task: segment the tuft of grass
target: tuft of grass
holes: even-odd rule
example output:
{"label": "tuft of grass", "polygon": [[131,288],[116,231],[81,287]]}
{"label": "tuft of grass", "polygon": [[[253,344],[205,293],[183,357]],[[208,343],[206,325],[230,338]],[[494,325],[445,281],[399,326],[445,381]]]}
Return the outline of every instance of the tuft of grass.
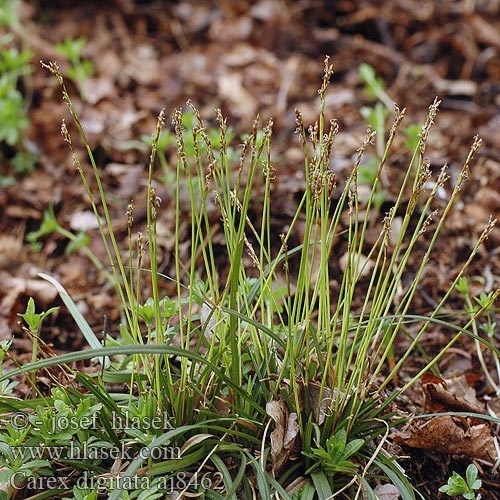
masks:
{"label": "tuft of grass", "polygon": [[[440,101],[432,102],[394,205],[381,221],[377,241],[368,244],[368,226],[382,172],[405,112],[397,109],[367,200],[359,200],[358,185],[361,162],[376,134],[369,128],[351,171],[341,184],[330,167],[338,125],[325,117],[326,92],[333,70],[327,57],[320,97],[319,119],[308,128],[296,110],[297,136],[303,147],[306,189],[287,230],[278,236],[271,225],[273,165],[271,151],[272,119],[260,131],[258,118],[243,141],[238,163],[232,160],[226,120],[217,109],[218,135],[207,129],[197,109],[189,102],[191,128],[186,130],[182,110],[176,110],[173,117],[177,162],[172,167],[161,154],[162,178],[175,180],[175,275],[163,276],[158,273],[157,223],[163,212],[155,181],[155,162],[166,116],[161,111],[151,142],[147,197],[147,222],[133,246],[134,206],[130,204],[127,211],[129,250],[127,262],[122,260],[97,165],[56,63],[43,64],[59,81],[75,125],[86,146],[92,171],[89,176],[73,149],[71,136],[65,122],[61,128],[96,215],[121,305],[120,337],[96,347],[91,331],[62,287],[58,288],[93,349],[37,360],[0,377],[0,381],[41,370],[52,375],[54,368],[90,358],[106,359],[102,370],[92,376],[64,369],[70,378],[63,384],[54,375],[52,393],[24,401],[13,398],[0,406],[9,422],[0,434],[0,480],[9,484],[10,499],[17,489],[36,490],[37,480],[66,477],[66,498],[90,499],[103,492],[110,498],[181,498],[185,495],[214,499],[267,498],[293,499],[376,498],[374,486],[382,478],[396,486],[402,498],[411,500],[418,495],[390,450],[390,430],[406,419],[393,411],[394,403],[427,371],[435,368],[444,354],[463,334],[474,335],[473,324],[498,298],[499,289],[482,301],[462,327],[451,325],[449,342],[413,377],[399,381],[398,374],[405,361],[423,349],[419,342],[434,323],[443,323],[440,312],[495,223],[490,219],[475,246],[433,312],[424,317],[410,314],[413,299],[450,210],[469,173],[469,167],[481,141],[476,137],[447,202],[438,209],[437,192],[450,181],[444,166],[431,185],[432,173],[425,155],[427,141]],[[189,257],[185,259],[181,198],[186,191],[190,202]],[[214,244],[214,227],[207,207],[214,202],[220,215],[223,249]],[[346,246],[346,267],[336,285],[332,269],[337,257],[333,249]],[[406,338],[411,325],[410,347],[396,361],[394,353],[401,337]],[[426,248],[422,260],[409,270],[410,257],[417,246]],[[161,281],[173,280],[177,291],[172,297],[162,294]],[[222,250],[229,266],[224,279],[217,263]],[[291,247],[299,222],[303,224],[301,245]],[[390,238],[396,213],[402,217],[399,233]],[[28,451],[44,443],[42,451],[34,458]],[[90,175],[97,185],[97,193],[90,191]],[[256,185],[264,192],[255,204]],[[18,426],[19,415],[26,415],[26,425]]]}

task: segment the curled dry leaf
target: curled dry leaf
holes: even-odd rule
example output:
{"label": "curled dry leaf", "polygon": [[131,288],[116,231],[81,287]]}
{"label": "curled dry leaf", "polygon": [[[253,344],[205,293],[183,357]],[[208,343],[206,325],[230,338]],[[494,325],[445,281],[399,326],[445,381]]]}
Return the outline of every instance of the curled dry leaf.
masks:
{"label": "curled dry leaf", "polygon": [[[433,413],[451,411],[485,414],[485,408],[476,398],[475,391],[467,383],[465,377],[454,378],[449,381],[429,374],[426,374],[421,381],[425,396],[426,410]],[[478,419],[470,420],[473,425],[483,422]]]}
{"label": "curled dry leaf", "polygon": [[[296,386],[298,390],[298,396],[300,408],[303,411],[309,408],[312,410],[315,422],[319,425],[323,424],[333,405],[334,400],[340,395],[341,398],[345,397],[345,393],[337,391],[336,387],[333,391],[320,383],[315,381],[311,381],[306,384],[304,380],[299,377],[296,382]],[[290,386],[290,380],[286,379],[283,382]]]}
{"label": "curled dry leaf", "polygon": [[394,434],[394,441],[398,444],[414,448],[431,450],[442,453],[460,455],[475,459],[480,459],[493,464],[497,458],[494,440],[488,424],[470,425],[470,419],[460,417],[438,416],[423,424],[416,424],[406,431]]}
{"label": "curled dry leaf", "polygon": [[273,472],[276,476],[285,464],[291,457],[295,449],[295,445],[299,430],[296,413],[290,413],[286,404],[284,401],[271,401],[266,404],[266,412],[272,418],[275,423],[275,430],[270,434],[271,444],[271,453]]}
{"label": "curled dry leaf", "polygon": [[484,408],[480,405],[478,401],[469,401],[462,397],[459,397],[450,391],[449,391],[440,385],[434,384],[428,384],[426,388],[428,394],[432,401],[442,404],[447,409],[453,411],[471,412],[476,413],[484,414]]}
{"label": "curled dry leaf", "polygon": [[[321,384],[312,381],[307,384],[308,393],[309,391],[310,402],[315,420],[319,426],[323,424],[328,411],[332,404],[332,391],[326,387],[321,388]],[[335,396],[338,392],[334,392]]]}
{"label": "curled dry leaf", "polygon": [[256,114],[257,106],[257,102],[251,94],[244,86],[241,74],[233,72],[234,73],[227,73],[225,72],[219,76],[218,83],[219,94],[232,105],[234,114],[238,116],[253,116]]}

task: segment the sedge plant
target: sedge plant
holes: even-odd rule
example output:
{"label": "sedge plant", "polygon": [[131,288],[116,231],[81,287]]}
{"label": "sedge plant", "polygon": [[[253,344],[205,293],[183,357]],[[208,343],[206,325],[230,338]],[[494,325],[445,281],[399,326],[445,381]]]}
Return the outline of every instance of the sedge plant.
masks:
{"label": "sedge plant", "polygon": [[[235,164],[228,140],[226,119],[217,110],[218,136],[215,141],[195,106],[189,102],[192,125],[187,131],[181,109],[172,116],[178,160],[174,167],[162,160],[162,176],[170,168],[175,179],[175,270],[172,276],[159,275],[157,225],[163,210],[155,185],[155,157],[166,117],[161,112],[152,139],[147,196],[147,223],[134,243],[134,205],[127,209],[129,249],[127,258],[120,252],[98,167],[56,64],[45,65],[59,81],[75,125],[86,146],[91,166],[90,176],[73,150],[71,135],[64,122],[62,130],[96,214],[121,306],[120,337],[109,337],[105,346],[37,361],[7,374],[11,376],[90,358],[110,360],[94,377],[78,372],[72,386],[54,388],[50,396],[28,402],[10,402],[10,408],[26,411],[31,417],[27,433],[21,437],[13,429],[1,439],[22,444],[36,439],[38,414],[51,424],[61,412],[93,412],[96,424],[78,428],[69,437],[80,448],[94,446],[96,459],[75,461],[64,446],[49,473],[69,477],[70,498],[92,498],[103,487],[110,498],[169,498],[186,494],[215,499],[259,498],[274,499],[377,498],[373,488],[381,478],[397,487],[404,500],[419,496],[388,447],[390,429],[405,419],[392,411],[393,405],[429,369],[435,369],[444,353],[464,334],[470,334],[473,323],[498,298],[498,290],[476,309],[465,325],[450,325],[451,335],[446,346],[412,377],[400,381],[397,375],[402,365],[423,347],[419,343],[430,327],[440,320],[440,311],[493,227],[491,219],[435,309],[426,316],[412,315],[412,303],[445,221],[466,178],[480,140],[476,138],[447,202],[438,208],[437,192],[450,181],[444,166],[428,191],[432,174],[425,156],[427,140],[440,102],[431,105],[394,205],[381,221],[377,241],[368,243],[369,222],[382,172],[405,111],[398,108],[366,202],[358,199],[358,169],[376,134],[370,128],[346,179],[338,179],[330,167],[338,125],[325,117],[326,93],[333,69],[326,58],[323,83],[319,91],[321,103],[318,121],[307,128],[300,112],[296,112],[297,136],[303,148],[306,188],[295,213],[280,236],[271,224],[273,210],[272,179],[276,174],[271,155],[272,119],[260,131],[258,118],[241,146],[240,160]],[[218,265],[221,249],[214,244],[215,227],[206,206],[215,202],[219,212],[227,270],[224,274]],[[191,208],[187,242],[191,252],[186,260],[182,202],[180,184],[186,185]],[[408,350],[396,361],[388,362],[410,322],[414,329]],[[335,246],[345,246],[347,259],[343,274],[334,281]],[[174,281],[176,294],[166,297],[161,286],[163,280]],[[34,475],[47,476],[46,462],[32,469],[24,484]],[[20,466],[6,449],[3,459],[9,471]],[[422,261],[411,260],[413,249],[426,245]],[[401,214],[400,233],[390,237],[396,214]],[[298,223],[302,224],[303,241],[292,246]],[[121,446],[122,454],[109,461],[109,450]],[[412,278],[403,285],[403,273],[411,273]],[[256,186],[263,192],[255,204]],[[124,383],[127,392],[117,390]]]}

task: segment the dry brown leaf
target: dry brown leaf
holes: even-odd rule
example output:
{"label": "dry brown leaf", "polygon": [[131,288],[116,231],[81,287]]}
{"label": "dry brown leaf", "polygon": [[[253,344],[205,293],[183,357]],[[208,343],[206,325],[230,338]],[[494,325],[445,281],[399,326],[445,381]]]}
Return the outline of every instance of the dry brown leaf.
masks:
{"label": "dry brown leaf", "polygon": [[291,457],[299,430],[296,413],[290,413],[285,402],[281,400],[279,401],[271,401],[266,404],[266,412],[272,418],[275,423],[275,430],[270,434],[271,446],[271,455],[273,467],[273,471],[276,476]]}
{"label": "dry brown leaf", "polygon": [[123,71],[130,77],[141,85],[150,85],[154,84],[159,80],[161,76],[159,72],[158,54],[153,46],[149,44],[144,44],[129,48],[125,55],[126,65]]}
{"label": "dry brown leaf", "polygon": [[23,240],[22,236],[18,236],[7,234],[0,234],[0,268],[7,267],[11,261],[15,259],[17,255],[21,252],[23,244]]}
{"label": "dry brown leaf", "polygon": [[119,183],[119,187],[117,191],[118,196],[127,200],[132,199],[137,195],[138,187],[143,179],[144,173],[143,166],[139,164],[131,165],[116,163],[111,163],[106,166],[106,171],[111,173],[116,178]]}
{"label": "dry brown leaf", "polygon": [[422,380],[422,384],[426,397],[426,407],[428,411],[436,412],[449,411],[470,412],[484,414],[485,410],[484,408],[475,397],[475,392],[470,387],[468,392],[464,389],[468,386],[464,379],[461,384],[461,388],[459,390],[459,381],[455,381],[451,380],[449,386],[444,380],[433,377],[437,380],[431,380],[428,378]]}
{"label": "dry brown leaf", "polygon": [[250,10],[250,14],[256,19],[263,21],[269,22],[275,18],[279,18],[283,13],[278,3],[273,0],[261,0],[254,5]]}
{"label": "dry brown leaf", "polygon": [[283,441],[284,449],[291,450],[299,433],[299,426],[297,421],[298,417],[296,413],[293,412],[289,414],[284,437]]}
{"label": "dry brown leaf", "polygon": [[22,304],[26,302],[28,297],[34,298],[37,309],[45,309],[52,305],[57,295],[57,291],[49,284],[37,279],[32,279],[16,278],[6,274],[1,274],[2,287],[0,295],[3,297],[0,303],[0,317],[6,319],[6,324],[2,324],[2,335],[1,339],[10,337],[10,330],[18,318],[16,314],[24,312],[21,308]]}
{"label": "dry brown leaf", "polygon": [[331,407],[332,401],[332,392],[329,388],[325,387],[321,391],[321,384],[314,382],[309,382],[307,386],[309,392],[310,402],[315,420],[319,425],[323,425],[329,407]]}
{"label": "dry brown leaf", "polygon": [[257,109],[257,102],[253,95],[244,88],[243,84],[242,75],[239,73],[224,73],[219,76],[218,81],[218,87],[220,95],[230,103],[234,107],[232,111],[236,116],[240,116],[254,117]]}
{"label": "dry brown leaf", "polygon": [[475,389],[470,384],[483,379],[478,373],[468,373],[466,376],[465,374],[448,379],[446,379],[447,385],[446,389],[454,394],[458,398],[470,406],[472,411],[476,407],[478,413],[485,413],[484,405],[477,399]]}
{"label": "dry brown leaf", "polygon": [[500,418],[500,398],[498,397],[493,397],[488,403],[488,413],[491,415],[495,416],[496,418]]}
{"label": "dry brown leaf", "polygon": [[251,35],[253,27],[252,20],[248,17],[242,16],[236,19],[224,18],[215,19],[210,26],[209,33],[211,39],[220,43],[224,43],[231,44],[246,39]]}
{"label": "dry brown leaf", "polygon": [[[316,423],[320,425],[324,423],[326,417],[332,405],[334,399],[338,393],[336,389],[333,391],[326,387],[322,388],[322,384],[314,381],[307,382],[307,386],[302,378],[298,378],[296,381],[296,385],[298,393],[299,404],[302,411],[306,409],[307,402],[312,411]],[[290,385],[290,379],[284,379],[284,383]]]}
{"label": "dry brown leaf", "polygon": [[420,449],[426,449],[441,453],[461,455],[474,459],[480,459],[492,464],[497,460],[495,444],[488,424],[470,425],[470,419],[447,416],[437,416],[422,425],[414,425],[409,430],[394,434],[394,441],[398,444]]}
{"label": "dry brown leaf", "polygon": [[480,15],[474,13],[470,15],[468,20],[476,35],[478,39],[489,45],[491,45],[500,50],[500,42],[498,34],[498,29],[491,24],[487,21],[483,19]]}

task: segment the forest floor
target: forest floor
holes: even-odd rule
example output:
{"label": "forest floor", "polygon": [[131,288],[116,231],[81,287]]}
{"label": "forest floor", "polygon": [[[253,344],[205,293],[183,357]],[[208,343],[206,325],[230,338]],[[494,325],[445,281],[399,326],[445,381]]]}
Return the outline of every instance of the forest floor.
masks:
{"label": "forest floor", "polygon": [[[358,68],[364,63],[372,66],[390,98],[406,111],[405,124],[422,124],[436,95],[442,100],[426,154],[435,173],[447,162],[451,176],[456,178],[477,133],[484,141],[473,162],[471,176],[438,241],[415,303],[415,314],[425,314],[439,302],[489,219],[500,215],[500,6],[498,0],[454,1],[263,0],[254,2],[180,0],[176,2],[122,0],[77,2],[41,0],[21,3],[21,31],[15,34],[18,44],[33,50],[33,72],[24,82],[24,92],[31,100],[25,143],[40,157],[35,170],[0,190],[0,339],[14,338],[13,348],[19,362],[31,359],[31,341],[20,328],[18,314],[24,311],[30,295],[43,311],[60,303],[54,289],[37,278],[39,271],[56,276],[70,294],[96,332],[102,330],[104,314],[109,318],[109,334],[117,334],[119,313],[115,296],[81,250],[66,255],[68,240],[58,232],[44,236],[38,249],[26,242],[26,236],[39,228],[45,213],[51,206],[61,226],[75,233],[88,228],[90,209],[87,196],[68,149],[59,132],[62,120],[67,120],[82,161],[86,153],[79,144],[57,82],[37,61],[58,61],[98,163],[117,231],[125,248],[127,241],[127,204],[136,200],[135,223],[139,228],[145,221],[144,203],[149,152],[141,137],[152,133],[158,114],[163,107],[170,116],[190,98],[210,125],[216,126],[214,108],[220,108],[237,138],[250,130],[256,115],[260,114],[262,127],[272,116],[275,177],[272,204],[277,243],[305,188],[301,147],[295,133],[295,107],[302,111],[305,124],[314,123],[318,110],[318,93],[327,54],[335,69],[325,114],[338,120],[340,130],[334,148],[335,168],[340,174],[347,172],[368,128],[360,108],[375,104],[365,91]],[[402,449],[406,471],[427,498],[437,498],[437,491],[454,469],[462,471],[474,459],[485,487],[483,498],[500,498],[500,481],[472,443],[468,449],[426,446],[414,439],[413,446]],[[500,406],[479,365],[472,340],[465,336],[439,364],[443,379],[459,380],[464,392],[457,396],[486,407]],[[468,271],[472,293],[490,292],[500,285],[500,228],[495,228]],[[81,350],[85,343],[64,308],[44,325],[43,339],[58,352]],[[162,273],[173,275],[172,245],[174,205],[171,192],[163,186],[159,233]],[[70,76],[68,59],[55,49],[56,44],[83,36],[86,40],[81,59],[92,61],[94,68],[92,75],[75,82]],[[381,214],[389,209],[396,193],[390,190],[401,175],[401,166],[409,157],[402,137],[396,141],[395,152],[385,168]],[[430,353],[438,353],[451,334],[437,326],[424,338],[423,347]],[[89,226],[90,247],[103,263],[107,260],[96,229]],[[408,396],[421,411],[436,410],[418,389]],[[463,313],[465,305],[458,295],[453,295],[447,311]],[[15,175],[6,154],[0,166],[0,176]],[[412,359],[403,378],[423,364],[421,359]],[[167,150],[167,158],[175,166],[174,147]],[[488,426],[488,433],[494,436],[498,429]],[[500,344],[498,327],[493,338]],[[498,378],[493,364],[490,373]]]}

